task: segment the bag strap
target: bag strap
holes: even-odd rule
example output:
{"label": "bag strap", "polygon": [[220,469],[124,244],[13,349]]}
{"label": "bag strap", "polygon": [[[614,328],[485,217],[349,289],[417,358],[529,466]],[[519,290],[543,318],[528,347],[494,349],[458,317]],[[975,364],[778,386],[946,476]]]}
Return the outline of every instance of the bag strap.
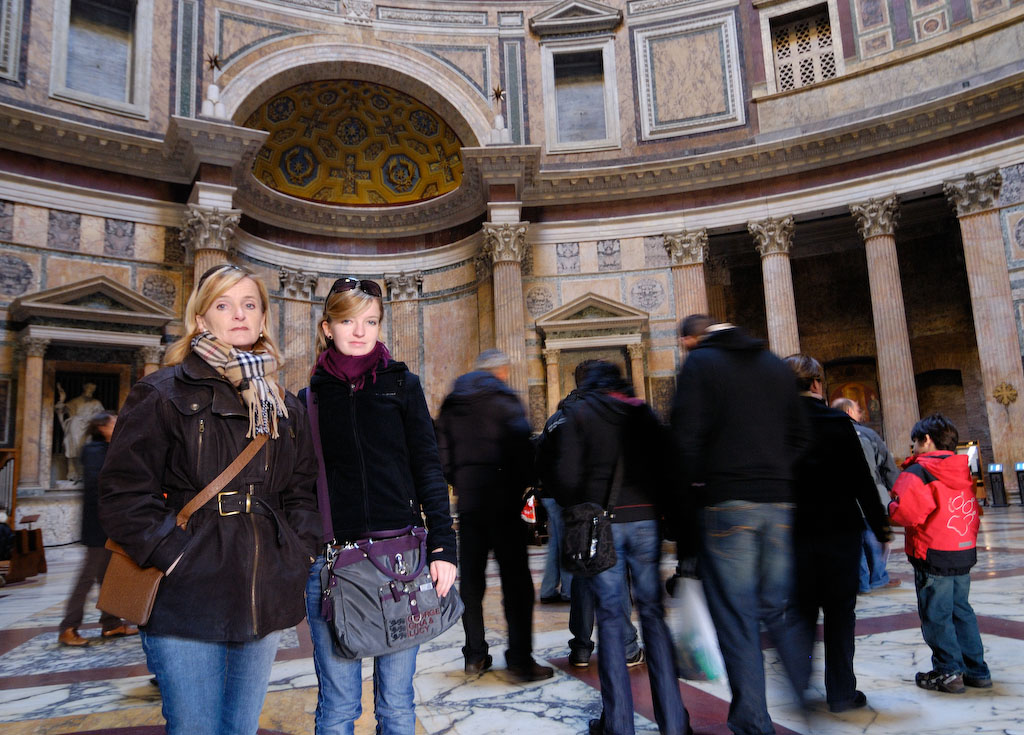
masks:
{"label": "bag strap", "polygon": [[235,478],[238,474],[253,458],[266,442],[268,438],[268,434],[260,434],[250,442],[234,460],[209,484],[186,504],[177,515],[176,524],[184,530],[189,519],[194,512],[203,506]]}
{"label": "bag strap", "polygon": [[318,467],[317,484],[317,493],[318,505],[322,521],[323,537],[323,542],[332,545],[335,541],[333,528],[323,452],[319,428],[318,411],[318,403],[310,385],[305,390],[305,400]]}
{"label": "bag strap", "polygon": [[617,456],[615,467],[611,480],[609,494],[605,506],[605,513],[608,514],[612,513],[623,481],[623,461],[622,456],[625,450],[621,450]]}

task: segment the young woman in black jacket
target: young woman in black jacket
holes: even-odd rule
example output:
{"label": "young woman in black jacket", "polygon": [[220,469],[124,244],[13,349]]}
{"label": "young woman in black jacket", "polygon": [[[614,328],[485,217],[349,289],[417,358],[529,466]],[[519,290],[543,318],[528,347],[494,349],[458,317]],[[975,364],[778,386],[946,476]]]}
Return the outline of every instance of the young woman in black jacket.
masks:
{"label": "young woman in black jacket", "polygon": [[[456,546],[447,492],[430,417],[419,379],[403,363],[393,361],[384,344],[378,340],[382,319],[381,289],[375,281],[343,278],[336,280],[327,297],[317,333],[318,355],[309,386],[316,399],[334,539],[339,544],[366,538],[370,532],[399,529],[409,525],[422,526],[426,518],[429,569],[439,596],[447,595],[456,577]],[[307,611],[320,690],[316,712],[316,734],[351,734],[361,711],[361,660],[341,658],[334,649],[330,628],[322,615],[320,573],[326,558],[321,554],[312,566],[306,591]],[[418,646],[374,658],[375,713],[379,731],[388,735],[413,735],[415,729],[413,678]]]}

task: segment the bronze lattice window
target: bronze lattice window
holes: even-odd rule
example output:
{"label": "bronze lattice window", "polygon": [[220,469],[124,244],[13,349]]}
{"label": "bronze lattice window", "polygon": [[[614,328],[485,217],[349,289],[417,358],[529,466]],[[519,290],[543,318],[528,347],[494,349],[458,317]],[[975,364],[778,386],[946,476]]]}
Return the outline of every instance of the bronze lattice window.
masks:
{"label": "bronze lattice window", "polygon": [[829,17],[824,5],[813,9],[811,14],[803,14],[799,17],[787,16],[772,24],[772,38],[778,91],[785,91],[803,87],[835,77],[837,72],[836,62]]}

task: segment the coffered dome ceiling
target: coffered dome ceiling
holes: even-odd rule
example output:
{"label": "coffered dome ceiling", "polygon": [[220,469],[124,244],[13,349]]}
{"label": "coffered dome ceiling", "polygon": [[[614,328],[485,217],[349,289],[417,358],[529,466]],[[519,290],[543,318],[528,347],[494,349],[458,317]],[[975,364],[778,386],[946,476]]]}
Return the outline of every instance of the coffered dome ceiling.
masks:
{"label": "coffered dome ceiling", "polygon": [[327,204],[376,207],[417,203],[457,190],[463,178],[462,142],[444,120],[424,104],[395,89],[378,84],[351,80],[334,80],[302,84],[283,91],[256,109],[244,125],[269,132],[267,140],[256,156],[252,171],[254,177],[266,186],[283,194]]}

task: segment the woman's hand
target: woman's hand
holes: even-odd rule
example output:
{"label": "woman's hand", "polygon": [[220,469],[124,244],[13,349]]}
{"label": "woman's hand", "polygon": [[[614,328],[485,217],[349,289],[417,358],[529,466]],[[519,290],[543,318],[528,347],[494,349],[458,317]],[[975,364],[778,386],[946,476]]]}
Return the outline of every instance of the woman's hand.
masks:
{"label": "woman's hand", "polygon": [[446,596],[454,583],[456,576],[456,566],[449,562],[440,560],[436,560],[430,563],[430,573],[438,595],[442,597]]}

